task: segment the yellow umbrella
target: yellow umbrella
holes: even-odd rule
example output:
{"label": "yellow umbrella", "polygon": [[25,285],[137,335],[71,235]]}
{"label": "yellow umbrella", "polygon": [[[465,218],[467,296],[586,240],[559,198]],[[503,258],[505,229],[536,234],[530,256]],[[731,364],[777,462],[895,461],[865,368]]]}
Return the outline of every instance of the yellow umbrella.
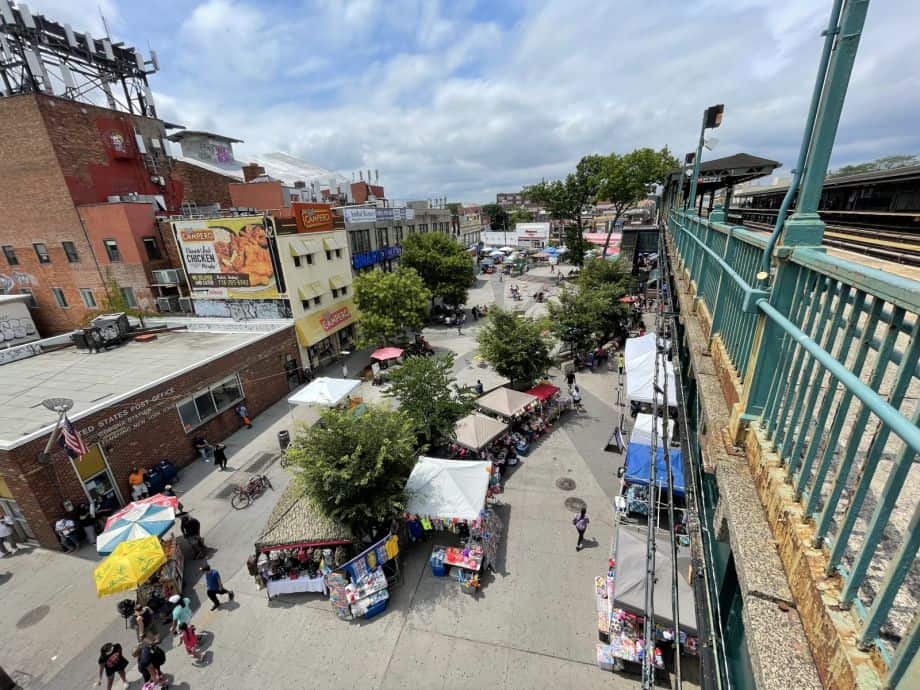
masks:
{"label": "yellow umbrella", "polygon": [[149,579],[167,560],[158,536],[152,536],[120,543],[109,556],[93,571],[98,596],[104,596],[132,589]]}

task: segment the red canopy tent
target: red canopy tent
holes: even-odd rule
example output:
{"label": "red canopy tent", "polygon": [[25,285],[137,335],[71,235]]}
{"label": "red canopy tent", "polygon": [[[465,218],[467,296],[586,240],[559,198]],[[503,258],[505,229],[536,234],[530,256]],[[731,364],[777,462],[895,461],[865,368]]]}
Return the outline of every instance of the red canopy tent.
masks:
{"label": "red canopy tent", "polygon": [[525,392],[540,399],[541,404],[560,392],[560,388],[547,383],[543,383],[536,386]]}

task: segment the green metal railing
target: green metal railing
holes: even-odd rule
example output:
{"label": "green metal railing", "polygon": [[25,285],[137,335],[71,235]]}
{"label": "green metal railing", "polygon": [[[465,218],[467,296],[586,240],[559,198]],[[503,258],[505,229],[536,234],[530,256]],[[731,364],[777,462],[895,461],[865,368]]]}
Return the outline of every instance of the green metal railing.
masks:
{"label": "green metal railing", "polygon": [[[814,545],[826,553],[828,574],[839,573],[843,583],[839,606],[854,611],[860,628],[858,643],[864,649],[876,647],[889,669],[885,688],[908,682],[904,676],[920,645],[920,619],[907,580],[920,546],[920,494],[909,489],[908,476],[920,453],[920,317],[920,283],[831,256],[817,246],[780,246],[773,255],[775,267],[769,290],[755,287],[766,281],[758,274],[767,237],[719,222],[725,216],[717,211],[707,220],[690,211],[671,209],[667,229],[679,259],[711,317],[711,337],[718,335],[742,382],[742,419],[758,425],[779,456],[806,520],[814,524]],[[883,625],[896,633],[881,639]]]}

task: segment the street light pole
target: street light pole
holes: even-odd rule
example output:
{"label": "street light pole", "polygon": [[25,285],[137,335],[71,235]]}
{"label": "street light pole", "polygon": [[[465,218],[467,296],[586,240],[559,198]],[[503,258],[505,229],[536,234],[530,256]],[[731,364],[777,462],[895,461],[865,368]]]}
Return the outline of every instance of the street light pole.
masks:
{"label": "street light pole", "polygon": [[720,126],[724,109],[724,105],[720,104],[708,108],[704,111],[699,139],[694,161],[694,165],[691,180],[689,193],[688,206],[691,211],[694,207],[699,175],[701,160],[701,156],[704,143],[705,130],[708,128],[715,128]]}

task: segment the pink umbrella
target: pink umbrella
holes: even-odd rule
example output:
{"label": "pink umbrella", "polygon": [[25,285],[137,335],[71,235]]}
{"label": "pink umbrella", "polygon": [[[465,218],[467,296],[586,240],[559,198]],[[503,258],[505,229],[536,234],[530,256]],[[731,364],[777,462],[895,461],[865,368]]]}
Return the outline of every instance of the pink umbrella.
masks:
{"label": "pink umbrella", "polygon": [[384,361],[399,358],[403,353],[403,349],[395,347],[384,347],[374,351],[371,355],[372,360]]}
{"label": "pink umbrella", "polygon": [[626,304],[637,302],[638,298],[634,296],[626,296],[618,300],[622,303],[628,303]]}
{"label": "pink umbrella", "polygon": [[155,495],[129,503],[106,520],[105,529],[109,529],[111,524],[122,517],[136,506],[149,504],[154,505],[167,506],[172,508],[174,512],[178,511],[178,498],[174,496],[166,496],[162,494],[155,494]]}

